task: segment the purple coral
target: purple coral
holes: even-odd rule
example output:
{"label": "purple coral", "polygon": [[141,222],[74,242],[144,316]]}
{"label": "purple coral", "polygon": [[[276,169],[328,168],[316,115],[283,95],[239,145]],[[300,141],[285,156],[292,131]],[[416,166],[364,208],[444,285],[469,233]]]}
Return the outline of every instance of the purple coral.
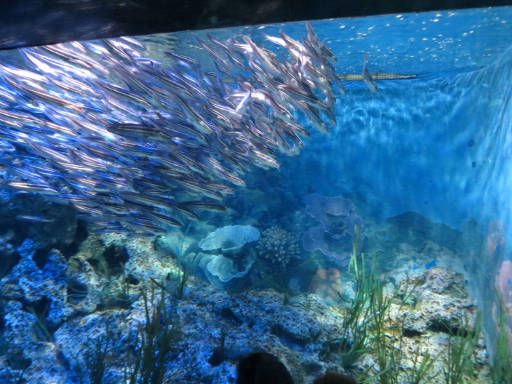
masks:
{"label": "purple coral", "polygon": [[306,205],[305,211],[313,218],[319,222],[328,229],[344,229],[352,233],[354,224],[360,224],[361,220],[355,212],[356,208],[354,204],[351,200],[340,196],[328,197],[316,193],[308,195],[304,198]]}
{"label": "purple coral", "polygon": [[318,194],[311,194],[306,196],[304,200],[306,204],[305,211],[314,219],[318,222],[318,225],[307,229],[302,236],[302,243],[305,250],[310,252],[319,251],[332,263],[339,267],[345,267],[348,262],[353,239],[355,225],[361,226],[362,222],[361,218],[356,213],[356,208],[353,202],[346,198],[340,196],[328,197]]}

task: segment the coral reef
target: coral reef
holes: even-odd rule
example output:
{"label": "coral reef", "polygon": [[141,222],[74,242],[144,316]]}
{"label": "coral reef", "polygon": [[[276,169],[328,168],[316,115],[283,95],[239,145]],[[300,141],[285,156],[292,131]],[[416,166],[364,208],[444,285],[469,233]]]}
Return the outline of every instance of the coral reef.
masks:
{"label": "coral reef", "polygon": [[212,232],[205,238],[199,242],[199,248],[204,251],[219,251],[225,254],[228,253],[240,251],[246,244],[259,240],[260,236],[260,232],[257,228],[247,225],[228,225],[220,228]]}
{"label": "coral reef", "polygon": [[305,210],[308,215],[315,220],[316,224],[303,232],[302,239],[302,244],[305,250],[309,252],[319,251],[326,258],[326,262],[331,265],[338,268],[342,268],[346,267],[350,256],[355,226],[361,227],[362,223],[362,219],[357,215],[354,203],[348,199],[339,196],[333,197],[328,197],[318,194],[310,194],[305,197]]}
{"label": "coral reef", "polygon": [[184,255],[192,244],[194,240],[190,237],[185,235],[180,231],[178,230],[173,232],[169,232],[163,235],[159,236],[155,239],[155,249],[169,254],[179,259]]}
{"label": "coral reef", "polygon": [[350,200],[340,196],[328,197],[315,193],[306,196],[304,199],[305,205],[305,211],[312,217],[324,226],[328,228],[335,226],[340,226],[340,230],[352,231],[354,226],[349,224],[353,223],[354,224],[360,220],[355,214],[356,208],[353,202]]}
{"label": "coral reef", "polygon": [[51,203],[39,197],[18,194],[9,197],[8,203],[0,205],[0,232],[6,231],[12,231],[14,235],[13,239],[15,243],[19,243],[25,239],[29,238],[36,242],[39,249],[43,249],[48,251],[52,248],[56,248],[65,253],[74,252],[73,244],[77,242],[77,235],[84,236],[78,232],[85,232],[83,225],[81,226],[75,211],[70,207]]}
{"label": "coral reef", "polygon": [[333,268],[325,269],[320,267],[317,270],[310,283],[309,291],[318,295],[322,298],[328,300],[332,303],[339,301],[342,296],[344,289],[341,280],[341,273],[339,269]]}
{"label": "coral reef", "polygon": [[[90,236],[68,262],[56,251],[40,256],[34,243],[28,240],[17,248],[21,259],[0,282],[0,292],[6,301],[0,305],[2,347],[0,351],[0,382],[15,382],[22,374],[25,383],[54,382],[72,384],[89,375],[102,375],[104,384],[116,384],[123,380],[124,371],[133,372],[133,366],[127,367],[140,350],[142,337],[146,337],[148,351],[158,349],[158,340],[170,340],[166,352],[162,380],[178,384],[205,383],[221,384],[234,379],[236,359],[252,351],[266,351],[275,354],[290,368],[297,383],[306,383],[326,371],[340,371],[344,365],[353,376],[380,375],[378,367],[388,363],[390,372],[398,372],[399,383],[409,382],[426,355],[430,375],[439,375],[429,382],[438,383],[446,368],[447,350],[456,347],[464,334],[472,334],[476,321],[476,307],[468,295],[456,256],[449,250],[435,243],[428,244],[426,254],[417,253],[411,244],[402,244],[393,249],[394,264],[382,275],[382,297],[386,307],[380,339],[369,334],[361,354],[354,354],[352,363],[348,364],[341,337],[355,298],[354,294],[324,300],[322,289],[358,291],[358,286],[348,272],[342,280],[337,269],[320,269],[312,285],[316,292],[285,295],[272,289],[252,289],[235,293],[226,291],[192,275],[185,279],[179,267],[179,260],[167,250],[178,247],[170,244],[155,248],[156,242],[119,235],[100,236]],[[469,341],[465,344],[474,382],[490,383],[485,345],[480,337],[472,350]],[[155,285],[170,297],[161,304],[140,294]],[[383,347],[394,360],[384,360],[378,349]],[[423,267],[432,258],[437,259],[437,266],[430,268]],[[94,368],[91,364],[102,359],[105,365]],[[350,332],[352,342],[358,333]],[[175,241],[189,241],[178,236]],[[157,327],[164,322],[169,326]]]}
{"label": "coral reef", "polygon": [[[407,212],[394,216],[387,219],[384,232],[387,237],[385,243],[388,245],[393,245],[408,244],[418,249],[422,249],[427,241],[432,241],[441,246],[453,252],[460,252],[462,244],[462,234],[458,231],[444,224],[430,221],[426,217],[414,212]],[[374,240],[383,243],[382,239],[375,235]]]}
{"label": "coral reef", "polygon": [[[423,274],[399,281],[398,295],[402,297],[406,296],[411,287],[417,287],[414,291],[414,296],[408,298],[410,304],[414,304],[414,312],[393,313],[394,317],[400,317],[403,322],[403,332],[408,335],[421,335],[430,331],[437,332],[443,332],[447,334],[454,334],[467,332],[474,324],[476,309],[464,288],[464,276],[444,268],[437,267],[425,271]],[[472,320],[466,323],[467,318]]]}
{"label": "coral reef", "polygon": [[255,256],[252,245],[260,239],[260,231],[255,227],[248,225],[229,225],[217,229],[211,232],[196,244],[192,245],[189,241],[185,240],[178,240],[183,245],[183,241],[187,241],[186,252],[178,258],[180,262],[187,270],[204,275],[210,283],[219,288],[232,288],[241,283],[243,278],[249,273],[255,261]]}
{"label": "coral reef", "polygon": [[20,256],[20,260],[5,277],[0,280],[0,293],[4,303],[4,311],[2,337],[6,343],[3,360],[0,356],[0,366],[4,367],[0,372],[0,382],[10,382],[21,371],[31,378],[29,382],[36,382],[45,383],[54,381],[63,383],[67,374],[65,366],[60,362],[59,350],[54,343],[53,332],[61,326],[70,318],[79,314],[67,301],[67,286],[66,271],[68,267],[65,259],[59,251],[53,250],[46,254],[40,255],[36,254],[36,244],[32,241],[27,239],[18,247],[17,251]]}
{"label": "coral reef", "polygon": [[273,265],[285,268],[292,260],[300,258],[300,252],[298,240],[294,234],[283,229],[277,226],[273,226],[263,231],[262,235],[256,246],[256,251],[259,257],[272,265]]}
{"label": "coral reef", "polygon": [[233,280],[242,278],[248,273],[254,263],[255,258],[251,256],[245,257],[237,265],[236,261],[221,254],[200,254],[200,260],[199,264],[209,281],[214,285],[221,288],[226,287],[226,284],[231,282]]}

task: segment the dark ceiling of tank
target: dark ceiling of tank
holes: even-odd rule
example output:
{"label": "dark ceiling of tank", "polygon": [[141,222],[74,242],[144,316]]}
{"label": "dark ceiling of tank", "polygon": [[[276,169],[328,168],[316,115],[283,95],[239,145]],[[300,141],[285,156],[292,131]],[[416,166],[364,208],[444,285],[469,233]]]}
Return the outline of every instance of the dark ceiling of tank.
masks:
{"label": "dark ceiling of tank", "polygon": [[12,0],[0,2],[0,49],[86,39],[194,29],[300,20],[355,16],[387,13],[424,11],[428,10],[507,5],[512,4],[512,0],[485,1],[481,0],[347,0],[323,0],[317,1],[301,0],[145,0]]}

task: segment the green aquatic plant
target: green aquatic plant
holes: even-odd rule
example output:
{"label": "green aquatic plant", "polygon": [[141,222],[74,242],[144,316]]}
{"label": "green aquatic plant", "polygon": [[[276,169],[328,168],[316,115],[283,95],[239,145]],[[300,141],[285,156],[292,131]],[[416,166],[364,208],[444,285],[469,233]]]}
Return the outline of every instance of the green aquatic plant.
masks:
{"label": "green aquatic plant", "polygon": [[[357,242],[358,230],[356,226],[351,260],[349,265],[356,282],[356,295],[351,308],[355,315],[348,316],[346,320],[349,328],[359,330],[359,332],[351,332],[359,335],[359,340],[365,340],[352,350],[348,349],[348,355],[354,359],[359,358],[362,354],[370,352],[376,360],[378,367],[378,372],[374,374],[365,373],[360,379],[362,383],[396,384],[400,383],[415,384],[427,384],[436,378],[437,374],[433,371],[434,361],[429,354],[423,355],[417,349],[413,357],[413,367],[406,371],[402,367],[405,358],[404,337],[405,317],[402,316],[398,323],[393,324],[390,318],[391,305],[396,302],[398,306],[398,313],[401,313],[404,306],[415,306],[417,299],[417,289],[419,285],[419,281],[406,285],[399,293],[399,287],[395,287],[393,292],[385,292],[384,283],[378,274],[375,259],[367,266],[364,253],[357,254]],[[365,320],[356,322],[354,317]]]}
{"label": "green aquatic plant", "polygon": [[169,281],[170,273],[167,277],[164,282],[159,282],[153,278],[150,278],[150,281],[163,292],[166,292],[172,300],[177,301],[182,299],[184,295],[186,286],[190,275],[186,268],[181,270],[181,271],[175,280],[171,282]]}
{"label": "green aquatic plant", "polygon": [[[429,352],[422,352],[418,346],[412,353],[411,361],[412,365],[411,369],[404,370],[403,375],[406,384],[423,384],[432,383],[437,377],[439,373],[434,371],[434,360]],[[392,297],[397,299],[398,303],[398,312],[402,313],[403,307],[408,306],[413,308],[416,306],[418,298],[418,288],[420,284],[420,280],[416,279],[413,284],[409,284],[411,280],[408,275],[404,280],[408,283],[401,287],[399,286],[395,287],[395,291]],[[387,364],[393,367],[392,371],[398,378],[399,372],[398,368],[401,364],[406,355],[402,352],[405,332],[405,316],[402,315],[398,323],[399,333],[399,348],[391,353],[395,364]]]}
{"label": "green aquatic plant", "polygon": [[[421,283],[421,279],[414,279],[413,284],[405,284],[402,286],[395,286],[395,296],[398,300],[399,304],[399,308],[402,309],[406,306],[408,306],[414,309],[418,301],[418,288]],[[407,273],[404,281],[408,282],[408,283],[412,280]]]}
{"label": "green aquatic plant", "polygon": [[[133,354],[125,359],[124,374],[124,382],[128,384],[159,384],[163,383],[165,371],[165,365],[181,336],[181,329],[177,312],[177,301],[182,297],[184,287],[186,283],[186,274],[181,274],[174,291],[166,288],[165,284],[154,281],[149,290],[141,288],[141,294],[144,310],[144,321],[138,324]],[[81,352],[84,357],[84,366],[78,365],[77,370],[80,384],[86,383],[93,384],[103,384],[106,370],[112,363],[112,347],[114,343],[112,333],[107,329],[104,336],[98,338]]]}
{"label": "green aquatic plant", "polygon": [[443,371],[446,384],[462,384],[474,382],[473,378],[474,372],[474,355],[480,334],[480,323],[481,325],[480,315],[478,315],[474,326],[468,331],[468,319],[465,318],[464,325],[453,332],[449,336],[448,343],[444,359],[445,366]]}
{"label": "green aquatic plant", "polygon": [[100,299],[100,303],[98,305],[98,310],[114,309],[112,308],[121,309],[129,309],[134,299],[131,295],[131,287],[126,277],[120,277],[122,278],[112,280],[106,285],[101,289]]}
{"label": "green aquatic plant", "polygon": [[[379,278],[374,278],[372,294],[370,304],[371,329],[372,333],[371,341],[373,346],[373,350],[376,356],[379,367],[379,371],[377,375],[381,384],[395,384],[399,383],[399,371],[400,361],[402,357],[402,352],[401,345],[396,349],[387,333],[387,324],[392,301],[390,295],[385,295],[382,282]],[[400,345],[402,340],[400,337]]]}
{"label": "green aquatic plant", "polygon": [[506,312],[504,307],[502,298],[499,296],[498,322],[497,326],[498,326],[495,344],[494,357],[491,366],[491,371],[492,383],[495,384],[512,383],[512,352],[509,343],[509,337],[507,333]]}
{"label": "green aquatic plant", "polygon": [[125,368],[125,382],[131,384],[159,384],[163,383],[166,363],[177,342],[181,336],[181,331],[176,310],[176,302],[175,298],[167,294],[165,289],[160,289],[160,294],[158,298],[153,286],[149,294],[143,290],[141,292],[143,300],[145,320],[144,323],[139,324],[136,339],[137,345],[130,365]]}
{"label": "green aquatic plant", "polygon": [[[111,339],[110,332],[107,330],[104,336],[99,337],[83,352],[85,367],[85,371],[83,366],[79,364],[77,368],[80,384],[83,384],[87,382],[90,384],[104,384],[104,375],[108,364],[108,360],[110,357],[111,350],[110,343]],[[85,381],[86,373],[87,372],[88,381]]]}
{"label": "green aquatic plant", "polygon": [[355,318],[346,322],[344,321],[342,334],[339,338],[335,340],[339,346],[339,353],[341,357],[343,369],[351,368],[367,351],[367,347],[369,338],[368,322],[366,319],[360,320]]}
{"label": "green aquatic plant", "polygon": [[188,282],[189,274],[186,270],[183,270],[180,275],[174,294],[174,295],[177,300],[181,300],[183,298],[187,282]]}
{"label": "green aquatic plant", "polygon": [[398,358],[397,353],[388,342],[385,329],[391,303],[391,297],[384,295],[382,282],[376,272],[375,262],[371,262],[371,267],[368,269],[364,253],[358,254],[359,226],[355,225],[354,230],[354,237],[351,257],[349,263],[349,270],[355,280],[355,296],[346,312],[342,325],[342,333],[338,339],[342,365],[346,369],[352,367],[356,361],[370,350],[375,353],[380,367],[379,382],[384,383],[393,383],[392,378],[395,373],[396,362]]}
{"label": "green aquatic plant", "polygon": [[25,310],[33,315],[35,321],[32,328],[34,335],[39,341],[48,342],[53,342],[53,335],[48,323],[46,317],[50,308],[50,301],[45,298],[32,303],[26,304],[25,306]]}
{"label": "green aquatic plant", "polygon": [[357,348],[348,349],[348,356],[355,359],[368,352],[369,343],[379,365],[378,382],[385,384],[398,383],[398,376],[397,371],[400,349],[396,350],[389,341],[386,332],[386,325],[391,305],[391,296],[384,294],[383,284],[376,271],[375,261],[371,263],[370,269],[368,271],[364,253],[357,254],[358,247],[359,229],[356,225],[354,231],[354,239],[349,267],[355,278],[356,286],[356,296],[352,303],[352,308],[358,319],[353,319],[353,315],[348,316],[348,325],[352,327],[359,343],[354,344]]}
{"label": "green aquatic plant", "polygon": [[346,311],[343,319],[341,335],[337,339],[333,340],[338,346],[338,351],[341,357],[342,365],[345,369],[352,367],[355,362],[363,355],[367,352],[367,348],[369,337],[370,322],[368,317],[373,287],[373,279],[368,273],[365,265],[364,254],[361,254],[360,261],[357,255],[359,232],[359,227],[355,225],[352,254],[350,259],[349,270],[353,276],[355,281],[355,296]]}
{"label": "green aquatic plant", "polygon": [[416,348],[412,360],[412,368],[407,372],[406,377],[406,384],[425,384],[432,383],[434,379],[438,376],[438,372],[434,372],[434,363],[435,361],[430,353],[427,352],[423,354],[419,352],[419,348]]}
{"label": "green aquatic plant", "polygon": [[354,230],[354,238],[349,268],[355,283],[355,297],[350,303],[343,320],[341,336],[337,339],[339,346],[339,353],[342,359],[342,366],[346,369],[350,369],[364,354],[371,353],[376,360],[378,367],[378,372],[373,374],[366,373],[358,379],[364,384],[396,384],[400,383],[415,384],[423,384],[432,383],[438,373],[433,372],[434,360],[430,354],[421,354],[417,349],[413,357],[413,367],[407,371],[402,369],[403,362],[405,357],[404,338],[405,316],[400,319],[397,324],[393,324],[390,318],[391,305],[396,302],[400,314],[404,306],[416,306],[418,281],[408,285],[400,291],[396,286],[393,292],[385,292],[384,283],[378,273],[375,259],[369,264],[363,252],[358,253],[359,230],[357,225]]}

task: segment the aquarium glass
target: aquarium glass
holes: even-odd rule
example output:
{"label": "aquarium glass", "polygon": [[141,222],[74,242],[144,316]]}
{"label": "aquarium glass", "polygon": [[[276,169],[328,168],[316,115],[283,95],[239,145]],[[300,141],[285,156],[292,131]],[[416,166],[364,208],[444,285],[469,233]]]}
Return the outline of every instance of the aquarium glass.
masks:
{"label": "aquarium glass", "polygon": [[510,159],[512,119],[512,7],[503,7],[311,21],[72,42],[0,52],[0,383],[232,383],[242,375],[239,361],[253,352],[274,355],[253,355],[248,370],[276,372],[282,362],[296,383],[309,383],[329,371],[349,375],[361,383],[403,384],[512,383],[512,260],[510,249],[512,170]]}

